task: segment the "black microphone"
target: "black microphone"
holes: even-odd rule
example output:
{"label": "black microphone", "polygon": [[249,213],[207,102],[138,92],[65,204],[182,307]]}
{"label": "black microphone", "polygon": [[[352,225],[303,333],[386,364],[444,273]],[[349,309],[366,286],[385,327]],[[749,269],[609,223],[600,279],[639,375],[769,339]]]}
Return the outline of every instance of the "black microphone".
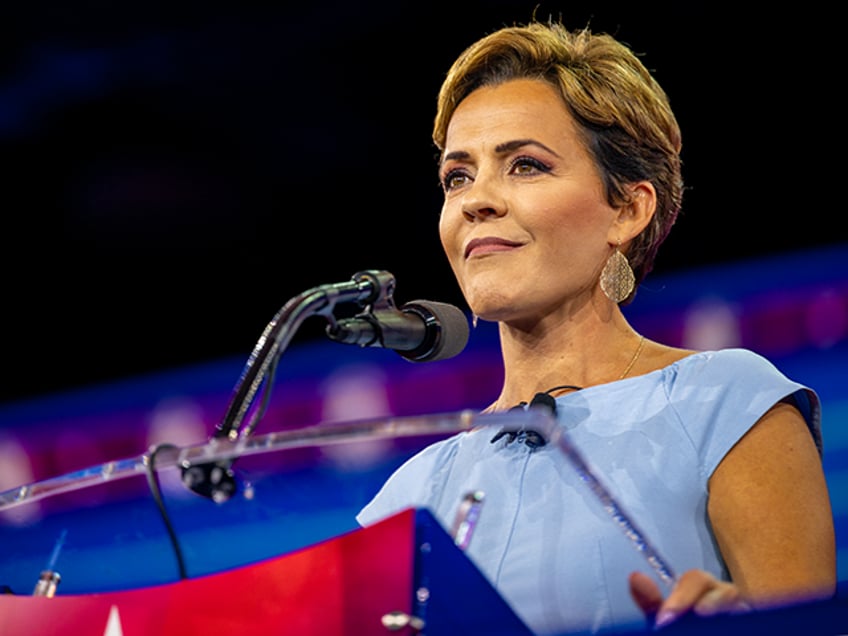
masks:
{"label": "black microphone", "polygon": [[[512,443],[521,434],[526,445],[532,449],[536,449],[546,445],[547,441],[542,433],[534,429],[524,429],[520,431],[508,431],[502,428],[489,442],[494,443],[506,435],[508,444]],[[534,396],[527,408],[541,408],[550,411],[550,415],[556,417],[557,412],[555,399],[548,392],[539,392]],[[527,406],[527,402],[522,402],[510,409],[511,411],[522,410]]]}
{"label": "black microphone", "polygon": [[465,347],[469,338],[469,325],[465,314],[454,305],[434,301],[416,300],[405,304],[398,311],[387,298],[386,306],[364,312],[352,318],[340,320],[327,326],[326,333],[333,340],[344,343],[392,349],[408,360],[415,362],[422,362],[448,359],[460,353]]}

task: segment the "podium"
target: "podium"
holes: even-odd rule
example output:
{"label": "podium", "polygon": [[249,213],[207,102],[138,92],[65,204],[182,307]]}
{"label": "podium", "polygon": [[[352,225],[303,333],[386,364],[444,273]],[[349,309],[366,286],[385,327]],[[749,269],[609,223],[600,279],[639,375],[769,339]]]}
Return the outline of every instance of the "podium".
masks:
{"label": "podium", "polygon": [[[352,518],[386,476],[369,471],[329,469],[315,457],[349,458],[364,450],[360,443],[402,438],[418,441],[418,436],[441,435],[482,423],[463,413],[361,422],[276,432],[239,441],[170,448],[159,456],[155,466],[147,455],[110,462],[0,493],[0,519],[17,511],[34,513],[36,504],[44,503],[40,518],[0,527],[4,553],[0,560],[0,582],[14,591],[0,596],[0,633],[4,636],[196,636],[220,633],[311,636],[445,635],[530,636],[531,632],[427,509],[408,509],[363,529]],[[168,493],[170,519],[180,536],[187,575],[174,580],[174,557],[163,538],[162,521],[151,504],[150,492],[138,492],[131,485],[154,472],[162,479],[175,476],[181,466],[237,458],[250,479],[252,495],[217,504],[187,491],[177,479]],[[799,633],[848,634],[848,598],[841,594],[837,599],[739,616],[680,621],[662,631],[689,636],[700,634]],[[57,564],[63,578],[54,597],[31,595],[47,542],[67,532],[67,540]],[[535,414],[507,414],[484,416],[499,426],[524,427]],[[347,444],[354,444],[350,454],[338,454]]]}
{"label": "podium", "polygon": [[76,636],[197,636],[215,633],[316,636],[384,636],[388,634],[416,634],[423,628],[427,634],[481,633],[520,636],[531,634],[426,509],[410,509],[370,526],[279,557],[221,572],[168,584],[115,592],[38,597],[8,594],[0,597],[0,632],[5,636],[46,636],[72,634]]}
{"label": "podium", "polygon": [[[409,509],[366,528],[357,527],[353,517],[387,475],[393,464],[426,440],[468,428],[475,422],[466,411],[435,416],[391,418],[279,431],[236,441],[214,440],[193,446],[163,448],[154,464],[148,454],[109,462],[0,493],[0,514],[39,509],[44,516],[28,525],[0,527],[0,540],[10,548],[0,560],[0,582],[14,591],[0,596],[0,633],[4,636],[59,636],[188,636],[221,633],[312,636],[485,633],[497,636],[530,636],[528,629],[427,509]],[[186,490],[178,479],[180,467],[234,459],[249,478],[251,493],[217,504]],[[410,447],[379,471],[326,467],[342,456],[341,466],[367,443],[407,440]],[[171,524],[178,529],[187,574],[175,580],[174,559],[143,477],[154,473],[162,483]],[[63,577],[53,597],[32,595],[42,551],[49,539],[67,533],[68,537],[57,563]],[[522,426],[527,419],[513,414],[502,420]]]}

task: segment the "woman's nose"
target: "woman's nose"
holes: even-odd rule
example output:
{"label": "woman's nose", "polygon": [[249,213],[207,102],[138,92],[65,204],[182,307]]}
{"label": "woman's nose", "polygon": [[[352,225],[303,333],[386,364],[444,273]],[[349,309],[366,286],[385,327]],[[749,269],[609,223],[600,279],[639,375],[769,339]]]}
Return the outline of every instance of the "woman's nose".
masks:
{"label": "woman's nose", "polygon": [[499,217],[506,213],[506,206],[502,195],[491,181],[477,177],[464,194],[462,205],[462,214],[468,221],[481,220],[491,217]]}

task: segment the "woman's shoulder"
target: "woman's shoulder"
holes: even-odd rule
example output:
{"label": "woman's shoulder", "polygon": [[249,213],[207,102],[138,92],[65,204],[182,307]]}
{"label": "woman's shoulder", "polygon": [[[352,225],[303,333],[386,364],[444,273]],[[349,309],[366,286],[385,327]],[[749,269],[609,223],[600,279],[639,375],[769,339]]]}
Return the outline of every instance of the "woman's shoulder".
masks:
{"label": "woman's shoulder", "polygon": [[643,374],[663,369],[673,365],[692,356],[702,353],[696,350],[676,347],[653,341],[647,341],[642,356],[642,362],[639,369]]}
{"label": "woman's shoulder", "polygon": [[[789,377],[768,358],[750,349],[736,347],[712,350],[685,352],[681,350],[669,354],[666,365],[658,367],[653,375],[665,388],[667,395],[688,399],[693,395],[691,389],[695,387],[706,390],[698,393],[715,397],[721,394],[726,405],[737,401],[739,406],[757,401],[768,408],[778,401],[793,396],[796,403],[809,421],[818,420],[818,398],[813,389]],[[646,377],[653,376],[649,372]]]}
{"label": "woman's shoulder", "polygon": [[763,356],[751,350],[743,348],[729,348],[710,350],[698,350],[682,348],[652,342],[650,348],[646,346],[646,355],[643,373],[649,373],[653,371],[669,370],[676,373],[687,370],[704,369],[735,369],[746,372],[771,373],[779,372],[772,362]]}

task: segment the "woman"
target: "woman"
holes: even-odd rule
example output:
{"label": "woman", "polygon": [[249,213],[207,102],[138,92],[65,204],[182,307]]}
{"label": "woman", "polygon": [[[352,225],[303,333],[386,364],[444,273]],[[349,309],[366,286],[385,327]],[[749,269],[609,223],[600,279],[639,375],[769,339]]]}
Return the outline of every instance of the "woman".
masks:
{"label": "woman", "polygon": [[557,421],[678,576],[668,590],[589,493],[557,448],[517,436],[494,436],[488,428],[460,434],[428,447],[401,467],[357,518],[366,525],[410,506],[427,507],[449,528],[463,493],[483,490],[486,502],[467,553],[533,632],[545,633],[616,628],[652,617],[661,626],[690,611],[705,615],[831,596],[836,584],[835,541],[829,499],[821,464],[820,411],[815,392],[787,378],[758,354],[740,349],[706,352],[679,349],[646,339],[630,327],[620,307],[631,301],[682,206],[681,134],[665,93],[630,49],[607,35],[536,22],[498,30],[475,43],[454,62],[440,91],[433,138],[441,153],[439,171],[445,197],[439,227],[443,247],[473,315],[498,323],[504,372],[500,393],[486,411],[503,411],[551,395]]}

